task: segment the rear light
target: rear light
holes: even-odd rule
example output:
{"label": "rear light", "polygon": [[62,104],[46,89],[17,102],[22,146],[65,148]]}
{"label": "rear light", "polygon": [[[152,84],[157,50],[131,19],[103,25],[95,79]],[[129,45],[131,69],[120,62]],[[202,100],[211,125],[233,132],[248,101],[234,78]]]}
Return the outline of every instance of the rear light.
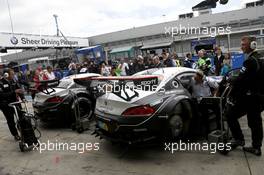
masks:
{"label": "rear light", "polygon": [[142,106],[138,106],[129,108],[122,113],[122,116],[151,116],[155,111],[156,110],[152,107],[148,105],[144,105]]}
{"label": "rear light", "polygon": [[51,98],[50,98],[46,100],[46,102],[51,103],[59,103],[63,101],[63,98],[61,97],[56,96]]}

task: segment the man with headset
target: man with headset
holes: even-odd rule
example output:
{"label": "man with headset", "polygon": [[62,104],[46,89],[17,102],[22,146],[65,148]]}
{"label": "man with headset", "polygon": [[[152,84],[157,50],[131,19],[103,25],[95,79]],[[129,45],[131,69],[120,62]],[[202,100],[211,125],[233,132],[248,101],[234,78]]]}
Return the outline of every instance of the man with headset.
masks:
{"label": "man with headset", "polygon": [[8,126],[11,133],[14,137],[15,141],[20,140],[20,137],[17,131],[16,126],[14,119],[14,109],[11,107],[7,105],[10,103],[15,102],[18,100],[18,96],[22,99],[24,99],[23,92],[22,88],[21,90],[17,82],[15,82],[14,77],[14,73],[13,69],[8,69],[4,71],[4,75],[3,76],[0,80],[0,111],[1,109],[7,121]]}
{"label": "man with headset", "polygon": [[241,40],[241,47],[242,51],[246,54],[246,59],[243,64],[242,68],[239,75],[231,81],[232,89],[230,96],[232,100],[230,101],[226,116],[228,124],[232,133],[233,139],[231,140],[231,144],[232,150],[239,146],[244,146],[245,144],[244,136],[241,129],[238,119],[244,115],[247,114],[248,125],[251,130],[252,142],[252,146],[248,147],[243,147],[243,150],[259,156],[261,155],[261,149],[263,137],[263,130],[261,114],[263,110],[264,89],[261,81],[263,81],[264,77],[264,64],[262,57],[256,50],[256,38],[249,36],[244,36]]}

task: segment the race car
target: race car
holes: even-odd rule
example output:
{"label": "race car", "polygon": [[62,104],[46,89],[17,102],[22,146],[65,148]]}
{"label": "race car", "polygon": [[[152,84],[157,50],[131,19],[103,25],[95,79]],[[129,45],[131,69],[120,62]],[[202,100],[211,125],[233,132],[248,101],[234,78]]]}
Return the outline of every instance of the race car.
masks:
{"label": "race car", "polygon": [[[188,89],[191,81],[198,70],[188,68],[178,67],[176,68],[158,68],[146,70],[138,73],[132,76],[118,77],[107,77],[85,78],[75,79],[76,83],[87,85],[97,88],[98,97],[96,101],[95,115],[96,123],[96,134],[113,142],[123,142],[132,144],[135,143],[150,140],[154,138],[166,138],[175,139],[186,136],[190,133],[190,128],[195,128],[194,126],[198,124],[198,120],[196,118],[191,95]],[[216,78],[219,83],[221,81],[221,77],[209,77],[212,78]]]}
{"label": "race car", "polygon": [[36,115],[42,122],[46,123],[59,122],[64,125],[71,126],[71,124],[75,122],[77,106],[79,111],[80,117],[85,117],[90,118],[92,115],[95,106],[95,102],[91,95],[86,89],[86,87],[76,84],[73,80],[74,78],[89,77],[97,77],[101,75],[93,73],[86,73],[82,74],[72,75],[61,79],[56,87],[50,86],[43,86],[41,92],[37,93],[33,102],[33,108]]}

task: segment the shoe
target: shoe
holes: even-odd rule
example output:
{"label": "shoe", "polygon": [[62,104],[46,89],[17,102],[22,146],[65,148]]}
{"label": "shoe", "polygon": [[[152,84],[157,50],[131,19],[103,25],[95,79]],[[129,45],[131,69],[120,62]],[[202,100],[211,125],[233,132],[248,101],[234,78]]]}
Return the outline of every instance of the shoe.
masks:
{"label": "shoe", "polygon": [[248,147],[243,147],[243,150],[246,152],[248,152],[253,154],[257,156],[261,156],[262,153],[260,148]]}
{"label": "shoe", "polygon": [[14,136],[15,141],[17,141],[21,140],[20,136],[19,135],[15,135],[17,136]]}
{"label": "shoe", "polygon": [[238,146],[242,146],[242,148],[245,144],[245,141],[243,140],[232,139],[230,142],[230,145],[232,149],[234,149],[238,147]]}

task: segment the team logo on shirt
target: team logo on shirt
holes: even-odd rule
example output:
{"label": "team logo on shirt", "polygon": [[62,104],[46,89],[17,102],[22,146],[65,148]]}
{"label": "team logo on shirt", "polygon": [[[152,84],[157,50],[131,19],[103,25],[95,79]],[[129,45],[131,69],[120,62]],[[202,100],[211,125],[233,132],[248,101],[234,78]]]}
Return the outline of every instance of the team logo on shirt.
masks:
{"label": "team logo on shirt", "polygon": [[240,71],[242,73],[244,73],[246,71],[246,67],[242,67]]}

